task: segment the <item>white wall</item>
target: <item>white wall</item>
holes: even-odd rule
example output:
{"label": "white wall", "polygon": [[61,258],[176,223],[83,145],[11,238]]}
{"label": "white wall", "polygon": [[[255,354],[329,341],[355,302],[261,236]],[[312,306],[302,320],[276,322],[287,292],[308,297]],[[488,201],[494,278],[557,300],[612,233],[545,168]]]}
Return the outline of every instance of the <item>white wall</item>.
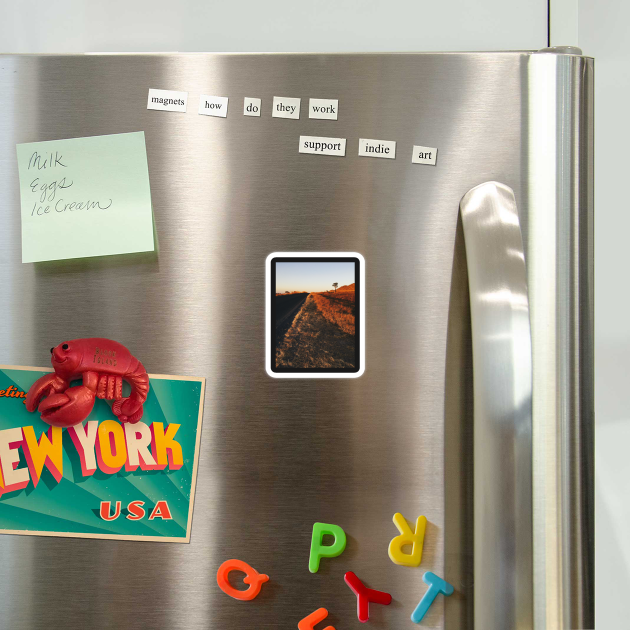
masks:
{"label": "white wall", "polygon": [[630,215],[628,196],[623,187],[628,180],[630,167],[626,149],[630,144],[630,48],[627,43],[630,33],[630,3],[626,0],[579,0],[578,41],[584,53],[595,57],[595,378],[596,446],[596,626],[603,629],[628,627],[630,582],[630,299],[627,256],[629,251]]}
{"label": "white wall", "polygon": [[547,46],[547,0],[329,0],[0,0],[0,52],[14,52],[195,51],[293,51],[298,52],[536,49]]}

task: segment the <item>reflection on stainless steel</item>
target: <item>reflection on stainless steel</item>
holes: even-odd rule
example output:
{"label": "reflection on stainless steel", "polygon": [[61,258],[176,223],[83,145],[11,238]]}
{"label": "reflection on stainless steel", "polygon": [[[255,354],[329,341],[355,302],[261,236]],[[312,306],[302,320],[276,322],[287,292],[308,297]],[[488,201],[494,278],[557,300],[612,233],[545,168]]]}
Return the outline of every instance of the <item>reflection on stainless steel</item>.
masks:
{"label": "reflection on stainless steel", "polygon": [[474,573],[475,579],[474,612],[475,629],[494,630],[532,627],[533,616],[532,573],[532,423],[531,408],[532,386],[531,341],[525,262],[523,256],[514,256],[515,252],[523,253],[523,244],[514,194],[510,188],[497,182],[489,182],[475,187],[464,196],[460,205],[467,257],[471,311],[474,379]]}
{"label": "reflection on stainless steel", "polygon": [[[121,55],[0,56],[0,363],[45,365],[47,349],[60,338],[103,336],[120,340],[154,373],[206,376],[207,391],[191,543],[186,545],[0,536],[0,625],[17,630],[37,628],[129,628],[234,630],[291,627],[321,605],[331,610],[331,624],[339,628],[356,617],[356,599],[343,583],[343,573],[350,569],[369,585],[394,594],[392,606],[375,607],[369,623],[376,629],[403,628],[424,592],[423,570],[432,570],[455,586],[454,596],[435,600],[422,627],[458,630],[472,626],[472,553],[470,370],[467,289],[454,262],[460,199],[481,181],[498,180],[511,186],[518,201],[529,275],[536,405],[537,358],[571,346],[573,354],[552,356],[555,365],[569,367],[572,420],[589,413],[589,328],[581,318],[588,294],[590,225],[576,212],[553,233],[575,241],[548,240],[545,199],[536,198],[536,181],[549,182],[531,158],[547,129],[530,120],[530,91],[542,91],[530,73],[550,75],[553,91],[568,80],[588,85],[593,64],[584,58],[550,54],[496,53],[486,54],[352,55]],[[20,261],[19,191],[15,159],[15,143],[145,130],[159,253],[23,265]],[[366,373],[359,379],[270,379],[265,372],[265,259],[273,251],[358,251],[366,258]],[[418,570],[395,566],[387,557],[387,545],[397,532],[391,521],[394,512],[428,518],[422,565]],[[244,606],[224,595],[216,585],[216,571],[223,560],[237,556],[271,577],[258,599]],[[302,97],[329,97],[341,100],[338,121],[273,119],[269,108],[274,95]],[[545,282],[555,282],[568,299],[579,274],[579,302],[565,302],[573,322],[563,337],[537,349],[536,333],[553,304],[543,305]],[[312,576],[307,568],[311,526],[314,521],[337,523],[349,534],[345,554]],[[346,158],[298,155],[299,135],[347,137]],[[148,88],[189,90],[188,114],[146,111]],[[397,140],[397,160],[370,160],[357,157],[358,137]],[[231,113],[224,120],[196,114],[199,94],[228,95]],[[436,167],[410,164],[412,144],[439,147]],[[262,97],[262,117],[243,117],[240,110],[244,96]],[[506,266],[522,265],[522,249],[515,243],[505,245]],[[533,255],[543,247],[550,274],[532,273]],[[511,331],[493,330],[487,344],[506,348]],[[523,308],[491,301],[499,287],[491,287],[479,308]],[[589,164],[588,145],[579,141],[581,163]],[[580,435],[577,458],[588,449],[588,435]],[[585,257],[570,244],[587,243]],[[522,611],[514,600],[499,607]],[[514,469],[505,452],[498,463]],[[588,140],[590,127],[575,127]],[[587,191],[582,178],[572,190]]]}
{"label": "reflection on stainless steel", "polygon": [[528,108],[529,112],[527,161],[528,185],[524,191],[528,208],[527,221],[529,236],[526,247],[533,348],[534,541],[535,628],[593,628],[594,617],[593,392],[593,171],[593,83],[592,60],[574,56],[542,53],[531,55],[528,64]]}

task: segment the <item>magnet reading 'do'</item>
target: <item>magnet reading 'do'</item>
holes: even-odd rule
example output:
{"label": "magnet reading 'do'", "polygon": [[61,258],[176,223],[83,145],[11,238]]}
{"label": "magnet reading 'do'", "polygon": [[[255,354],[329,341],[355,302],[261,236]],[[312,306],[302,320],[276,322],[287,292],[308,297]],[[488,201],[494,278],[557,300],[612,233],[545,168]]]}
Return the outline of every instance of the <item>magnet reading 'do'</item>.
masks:
{"label": "magnet reading 'do'", "polygon": [[[137,423],[143,416],[143,405],[149,392],[149,378],[141,362],[121,344],[105,338],[87,338],[67,341],[51,348],[51,361],[54,372],[38,379],[29,389],[26,399],[26,409],[32,413],[37,407],[43,421],[53,426],[68,427],[84,422],[92,410],[96,397],[114,401],[112,410],[121,422]],[[122,387],[123,378],[131,385],[131,395],[123,398]],[[81,377],[84,384],[70,388],[70,381]]]}

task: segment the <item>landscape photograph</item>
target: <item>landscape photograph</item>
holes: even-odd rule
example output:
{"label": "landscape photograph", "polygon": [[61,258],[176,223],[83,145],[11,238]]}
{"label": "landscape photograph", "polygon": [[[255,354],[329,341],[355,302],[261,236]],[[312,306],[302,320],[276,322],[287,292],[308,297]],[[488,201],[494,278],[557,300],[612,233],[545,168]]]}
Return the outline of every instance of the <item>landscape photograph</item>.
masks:
{"label": "landscape photograph", "polygon": [[285,370],[323,369],[353,371],[357,365],[356,326],[355,316],[356,298],[356,269],[354,261],[334,262],[322,261],[312,262],[291,261],[275,263],[274,321],[275,329],[275,368]]}

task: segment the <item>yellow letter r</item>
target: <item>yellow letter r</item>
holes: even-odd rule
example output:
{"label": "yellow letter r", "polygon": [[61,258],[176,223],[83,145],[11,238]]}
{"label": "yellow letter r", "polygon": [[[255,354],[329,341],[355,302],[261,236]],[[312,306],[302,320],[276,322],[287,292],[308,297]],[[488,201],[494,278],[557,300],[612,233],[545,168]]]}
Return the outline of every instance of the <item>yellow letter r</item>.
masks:
{"label": "yellow letter r", "polygon": [[[411,529],[402,514],[396,513],[393,518],[393,522],[401,533],[390,542],[388,551],[390,559],[396,564],[401,565],[416,567],[421,563],[424,538],[427,520],[425,516],[419,516],[416,523],[415,534]],[[410,554],[404,553],[401,548],[406,545],[412,545],[412,550]]]}

